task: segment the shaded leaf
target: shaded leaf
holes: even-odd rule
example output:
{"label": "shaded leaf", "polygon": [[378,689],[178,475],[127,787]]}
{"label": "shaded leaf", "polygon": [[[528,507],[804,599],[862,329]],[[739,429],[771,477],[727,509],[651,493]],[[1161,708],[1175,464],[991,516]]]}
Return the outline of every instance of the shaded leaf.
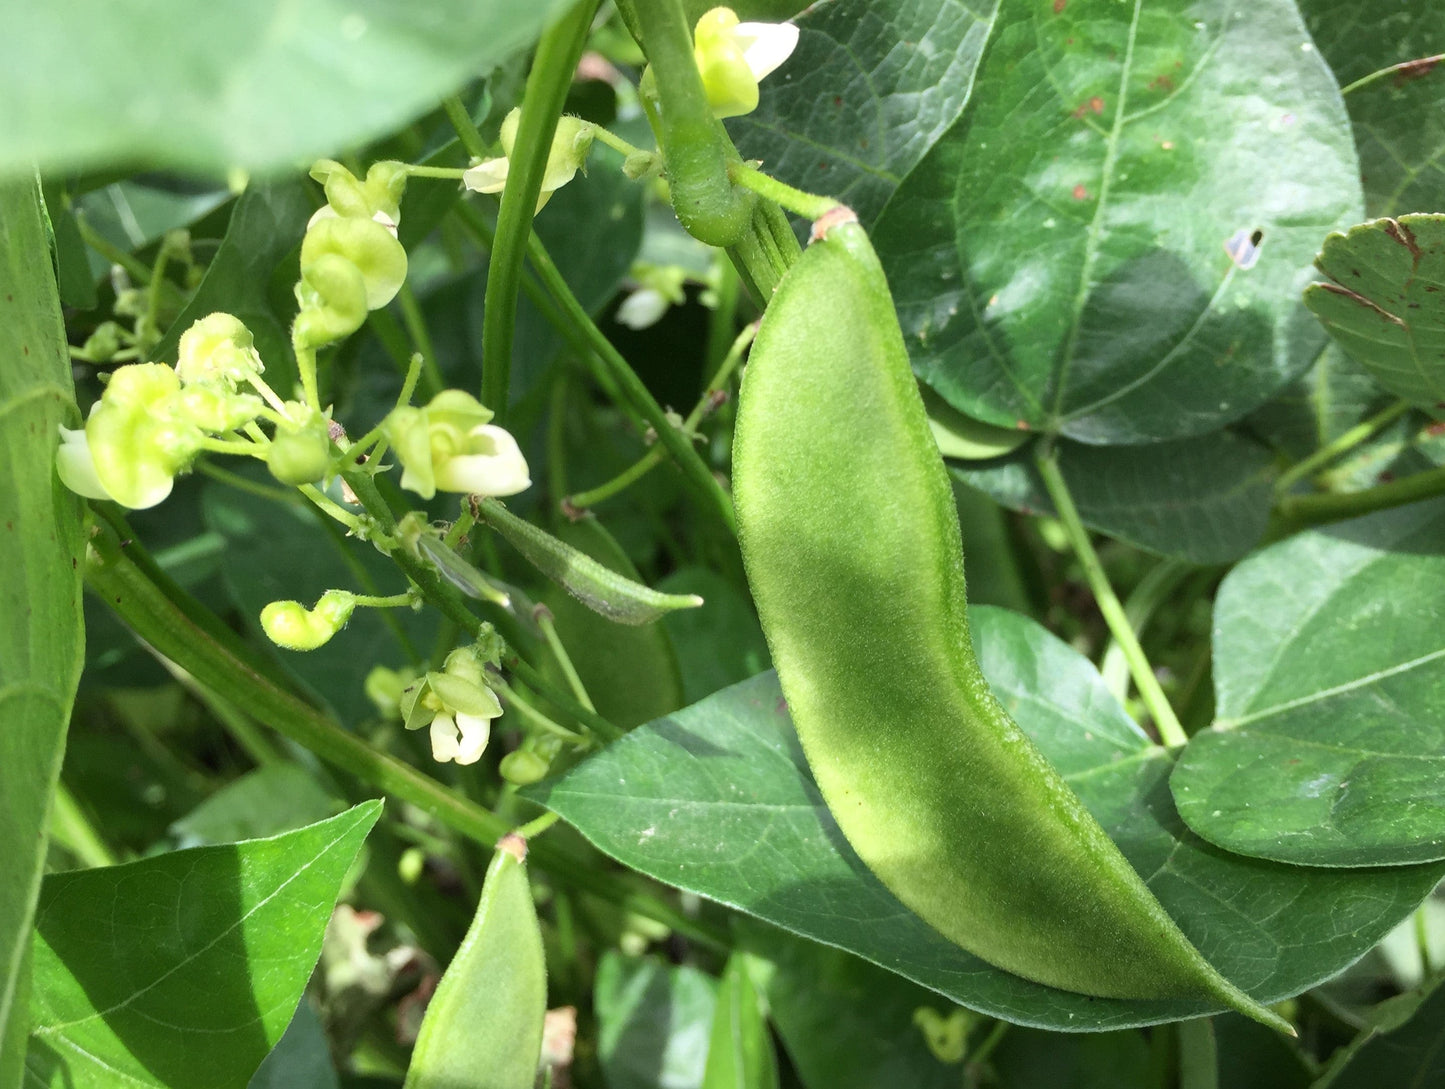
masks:
{"label": "shaded leaf", "polygon": [[397,128],[473,77],[531,43],[548,19],[566,7],[566,0],[519,5],[500,0],[445,0],[425,5],[290,5],[276,0],[240,5],[196,5],[167,0],[133,10],[88,0],[59,0],[17,10],[0,49],[0,97],[10,105],[0,123],[0,172],[23,170],[33,163],[48,169],[143,164],[220,172],[230,167],[276,168],[341,150]]}
{"label": "shaded leaf", "polygon": [[[1261,445],[1227,431],[1208,436],[1136,447],[1092,447],[1065,441],[1058,443],[1059,466],[1086,526],[1158,554],[1183,558],[1201,564],[1222,563],[1242,557],[1263,538],[1273,500],[1271,454]],[[1031,447],[1009,457],[988,462],[948,464],[954,478],[984,492],[1007,507],[1028,512],[1055,512],[1033,460],[1036,451]]]}
{"label": "shaded leaf", "polygon": [[779,1081],[776,1057],[761,997],[750,975],[747,954],[735,952],[728,959],[717,995],[716,1006],[710,1034],[702,1089],[777,1089]]}
{"label": "shaded leaf", "polygon": [[286,1031],[248,1083],[247,1089],[338,1089],[339,1084],[322,1024],[310,1002],[303,1000],[298,1006]]}
{"label": "shaded leaf", "polygon": [[703,567],[687,567],[674,572],[658,582],[657,589],[672,593],[691,593],[703,597],[703,604],[699,609],[669,613],[661,622],[676,651],[685,700],[689,704],[729,685],[755,675],[769,666],[768,649],[750,600],[723,576]]}
{"label": "shaded leaf", "polygon": [[[1001,972],[949,943],[900,904],[848,848],[810,778],[773,674],[764,674],[634,732],[557,780],[529,792],[558,812],[603,850],[630,867],[734,907],[806,937],[856,953],[976,1010],[1024,1024],[1078,1031],[1157,1023],[1212,1011],[1204,1002],[1104,1000],[1047,988]],[[1113,700],[1091,663],[1031,621],[991,608],[973,610],[974,639],[986,677],[1013,717],[1065,776],[1188,936],[1227,978],[1266,1003],[1299,993],[1354,961],[1420,902],[1445,871],[1440,865],[1372,871],[1326,871],[1284,866],[1226,854],[1188,833],[1167,796],[1171,756],[1151,743]]]}
{"label": "shaded leaf", "polygon": [[24,1022],[26,999],[22,967],[30,944],[31,922],[43,868],[50,797],[60,769],[67,723],[83,660],[83,628],[81,616],[81,501],[60,484],[53,468],[59,424],[78,425],[57,289],[46,245],[39,188],[33,181],[0,185],[0,429],[0,611],[0,795],[0,859],[5,860],[5,877],[0,882],[0,1084],[18,1079],[22,1054],[9,1045],[16,1037],[12,1022]]}
{"label": "shaded leaf", "polygon": [[1432,500],[1298,535],[1245,560],[1224,580],[1215,603],[1214,665],[1219,721],[1190,740],[1170,780],[1179,813],[1194,831],[1229,850],[1302,865],[1377,866],[1445,858],[1445,804],[1439,789],[1445,770],[1445,731],[1438,712],[1445,695],[1445,645],[1439,619],[1445,608],[1445,502]]}
{"label": "shaded leaf", "polygon": [[915,368],[923,379],[965,414],[1008,428],[1021,424],[1100,444],[1145,442],[1206,433],[1247,413],[1310,365],[1321,343],[1296,305],[1319,235],[1350,221],[1360,207],[1359,183],[1349,126],[1332,81],[1289,0],[1134,0],[1073,0],[1055,5],[1003,0],[968,110],[905,180],[877,222],[876,243],[890,280]]}
{"label": "shaded leaf", "polygon": [[1246,422],[1250,431],[1294,460],[1300,460],[1334,440],[1373,411],[1384,408],[1389,396],[1369,374],[1332,340],[1310,369],[1249,417]]}
{"label": "shaded leaf", "polygon": [[599,1027],[598,1046],[599,1058],[610,1089],[700,1089],[716,1003],[717,981],[693,967],[667,965],[653,958],[631,958],[610,950],[598,965],[593,1001]]}
{"label": "shaded leaf", "polygon": [[1375,1011],[1374,1025],[1363,1032],[1331,1065],[1325,1076],[1315,1083],[1314,1089],[1376,1089],[1381,1086],[1423,1087],[1440,1084],[1445,1077],[1445,978],[1437,977],[1432,986],[1421,992],[1401,996]]}
{"label": "shaded leaf", "polygon": [[886,0],[832,0],[814,5],[796,20],[800,33],[798,47],[782,68],[762,83],[759,109],[729,123],[744,157],[762,160],[768,172],[803,190],[831,195],[851,206],[867,224],[873,220],[903,178],[963,110],[998,5],[997,0],[929,0],[904,5]]}
{"label": "shaded leaf", "polygon": [[226,843],[268,836],[296,829],[324,819],[341,809],[341,804],[319,784],[313,774],[297,764],[279,763],[265,766],[249,772],[218,790],[169,827],[181,848]]}
{"label": "shaded leaf", "polygon": [[1367,214],[1376,216],[1445,209],[1445,68],[1438,63],[1445,50],[1445,10],[1434,0],[1375,0],[1367,6],[1347,0],[1300,0],[1300,8],[1311,34],[1340,81],[1355,134],[1365,191]]}
{"label": "shaded leaf", "polygon": [[122,865],[47,876],[37,914],[31,1042],[26,1061],[29,1085],[111,1089],[118,1085],[194,1089],[242,1088],[283,1034],[319,955],[323,932],[345,876],[382,806],[370,801],[320,824],[270,839],[177,852]]}
{"label": "shaded leaf", "polygon": [[1218,1085],[1230,1089],[1304,1089],[1311,1081],[1310,1069],[1292,1042],[1268,1028],[1231,1012],[1214,1019],[1212,1025],[1217,1040]]}
{"label": "shaded leaf", "polygon": [[1383,388],[1420,406],[1436,406],[1445,399],[1445,215],[1408,215],[1395,219],[1374,220],[1327,237],[1316,263],[1329,282],[1311,284],[1304,294],[1305,303],[1345,351],[1361,363]]}
{"label": "shaded leaf", "polygon": [[990,1060],[1003,1084],[1012,1089],[1151,1089],[1158,1084],[1158,1075],[1151,1067],[1149,1047],[1138,1032],[1116,1032],[1062,1037],[1028,1029],[1010,1029]]}

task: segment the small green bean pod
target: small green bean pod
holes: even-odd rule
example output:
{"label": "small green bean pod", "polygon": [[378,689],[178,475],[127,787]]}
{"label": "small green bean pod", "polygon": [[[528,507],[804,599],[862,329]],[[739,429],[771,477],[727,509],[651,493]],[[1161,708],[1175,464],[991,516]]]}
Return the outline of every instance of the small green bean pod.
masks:
{"label": "small green bean pod", "polygon": [[1189,942],[1092,815],[993,696],[977,664],[966,619],[962,543],[953,495],[911,370],[884,275],[864,230],[845,213],[815,228],[815,240],[784,277],[766,312],[744,377],[735,437],[734,488],[746,571],[793,720],[819,787],[846,838],[869,868],[911,909],[956,943],[994,965],[1030,980],[1084,994],[1133,999],[1210,998],[1288,1032],[1287,1024],[1222,977]]}

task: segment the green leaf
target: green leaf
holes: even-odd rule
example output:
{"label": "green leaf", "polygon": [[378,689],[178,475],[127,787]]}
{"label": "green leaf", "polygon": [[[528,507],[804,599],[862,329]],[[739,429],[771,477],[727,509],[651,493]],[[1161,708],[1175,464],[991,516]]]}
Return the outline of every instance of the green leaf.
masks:
{"label": "green leaf", "polygon": [[[1246,554],[1264,535],[1273,499],[1273,460],[1268,450],[1254,442],[1226,431],[1208,436],[1136,447],[1095,447],[1064,441],[1058,444],[1059,465],[1086,526],[1155,553],[1207,564],[1229,562]],[[977,463],[949,463],[954,478],[984,492],[1006,507],[1027,512],[1054,512],[1029,448],[1007,458]]]}
{"label": "green leaf", "polygon": [[227,311],[248,325],[267,370],[267,381],[285,397],[297,380],[289,333],[290,318],[289,288],[300,272],[294,258],[289,269],[286,313],[277,313],[269,288],[281,262],[297,250],[315,204],[301,179],[291,179],[267,184],[250,185],[236,202],[225,234],[195,293],[152,353],[156,359],[174,363],[180,336],[196,321],[216,311]]}
{"label": "green leaf", "polygon": [[1433,407],[1445,400],[1445,215],[1424,214],[1371,221],[1327,237],[1315,264],[1330,282],[1311,284],[1304,294],[1305,303],[1344,350],[1360,362],[1382,387],[1416,404]]}
{"label": "green leaf", "polygon": [[[976,1010],[1023,1024],[1077,1031],[1152,1024],[1213,1011],[1204,1002],[1097,999],[1048,988],[1001,972],[955,947],[899,904],[845,844],[808,774],[774,676],[766,673],[630,734],[559,779],[528,792],[560,814],[607,854],[650,876],[732,906],[808,938],[855,953]],[[970,621],[983,670],[1001,701],[1085,801],[1186,934],[1226,977],[1266,1003],[1299,993],[1353,962],[1416,906],[1445,872],[1441,865],[1369,871],[1330,871],[1278,865],[1226,854],[1190,834],[1174,812],[1168,797],[1169,754],[1153,745],[1115,702],[1091,663],[1039,626],[1014,614],[980,607]]]}
{"label": "green leaf", "polygon": [[1219,721],[1190,740],[1170,781],[1180,814],[1195,832],[1233,852],[1299,864],[1333,866],[1380,866],[1445,858],[1445,806],[1439,787],[1445,772],[1445,734],[1438,712],[1445,695],[1445,657],[1439,626],[1445,603],[1445,500],[1400,508],[1296,536],[1259,553],[1235,568],[1222,584],[1215,605],[1214,667]]}
{"label": "green leaf", "polygon": [[[406,588],[395,566],[368,544],[343,537],[330,521],[307,506],[290,505],[214,483],[205,489],[203,503],[206,524],[228,542],[221,573],[233,601],[262,646],[271,646],[260,632],[259,613],[272,600],[299,600],[309,607],[328,589],[339,588],[366,594],[390,594]],[[355,723],[376,715],[362,688],[365,672],[373,665],[399,666],[430,649],[436,616],[399,609],[385,610],[358,609],[344,630],[319,649],[302,653],[270,648],[285,670],[326,701],[341,722]]]}
{"label": "green leaf", "polygon": [[1438,209],[1445,205],[1445,70],[1438,63],[1445,50],[1445,11],[1433,0],[1379,0],[1365,7],[1350,0],[1300,0],[1300,8],[1311,34],[1342,85],[1359,152],[1368,214],[1374,216]]}
{"label": "green leaf", "polygon": [[208,1089],[243,1087],[284,1032],[318,957],[325,928],[343,880],[382,806],[373,800],[319,824],[274,838],[172,853],[118,866],[47,876],[37,917],[28,1085],[105,1089],[126,1086]]}
{"label": "green leaf", "polygon": [[762,1000],[749,973],[748,954],[735,952],[728,960],[717,996],[717,1003],[712,1024],[702,1085],[704,1089],[777,1089],[779,1083],[777,1062]]}
{"label": "green leaf", "polygon": [[297,764],[279,763],[256,769],[227,784],[169,827],[181,848],[225,843],[274,835],[299,828],[335,814],[342,805],[319,784],[313,774]]}
{"label": "green leaf", "polygon": [[762,83],[759,109],[728,124],[746,158],[763,160],[769,173],[804,190],[831,195],[851,206],[867,224],[872,222],[903,178],[965,108],[999,0],[933,0],[903,5],[887,0],[836,0],[816,5],[796,20],[800,33],[797,49],[784,66]]}
{"label": "green leaf", "polygon": [[893,1086],[915,1089],[957,1089],[960,1083],[959,1067],[943,1063],[932,1054],[913,1019],[916,1009],[944,1005],[934,994],[894,974],[840,950],[793,937],[774,927],[747,923],[740,927],[743,947],[756,956],[755,971],[768,1002],[771,1018],[805,1089],[876,1089]]}
{"label": "green leaf", "polygon": [[691,593],[703,597],[703,604],[699,609],[669,613],[660,621],[676,650],[685,703],[693,703],[720,689],[756,674],[769,666],[768,648],[750,601],[730,581],[709,569],[687,566],[658,581],[657,588],[668,593]]}
{"label": "green leaf", "polygon": [[598,1023],[598,1054],[609,1089],[700,1089],[716,1003],[717,981],[693,967],[668,965],[652,958],[631,958],[610,950],[598,965],[593,1001]]}
{"label": "green leaf", "polygon": [[280,1040],[262,1063],[248,1084],[246,1089],[339,1089],[339,1084],[322,1024],[310,1002],[302,1000]]}
{"label": "green leaf", "polygon": [[1332,1063],[1325,1076],[1315,1083],[1313,1089],[1376,1089],[1381,1086],[1424,1087],[1440,1084],[1445,1078],[1445,977],[1437,977],[1433,984],[1423,991],[1400,996],[1376,1010],[1370,1027],[1363,1031]]}
{"label": "green leaf", "polygon": [[1333,441],[1372,412],[1384,408],[1389,398],[1372,377],[1334,342],[1330,342],[1311,368],[1248,418],[1247,425],[1252,432],[1294,460],[1300,460]]}
{"label": "green leaf", "polygon": [[427,1008],[407,1074],[406,1089],[531,1089],[536,1079],[542,1043],[547,994],[545,961],[541,934],[524,861],[527,847],[520,837],[508,836],[500,843],[489,867],[474,920]]}
{"label": "green leaf", "polygon": [[218,172],[234,166],[256,169],[284,167],[366,142],[431,109],[439,98],[528,45],[568,0],[519,5],[502,0],[443,0],[425,5],[349,7],[335,4],[294,6],[275,0],[240,5],[196,6],[177,0],[161,0],[142,9],[117,8],[94,0],[61,0],[17,11],[0,48],[0,96],[9,106],[0,122],[0,172],[15,172],[35,163],[46,169],[145,164]]}
{"label": "green leaf", "polygon": [[59,299],[45,237],[38,184],[27,181],[0,185],[0,429],[0,599],[0,785],[0,858],[5,860],[5,877],[0,882],[0,1083],[11,1084],[18,1076],[22,1055],[9,1045],[16,1037],[11,1023],[24,1021],[26,1000],[22,967],[30,943],[31,923],[43,867],[50,797],[59,772],[68,719],[84,656],[79,561],[82,546],[79,499],[60,484],[53,468],[59,424],[78,425]]}
{"label": "green leaf", "polygon": [[1253,409],[1312,362],[1322,341],[1300,319],[1296,301],[1319,235],[1351,221],[1362,203],[1349,127],[1330,73],[1310,43],[1291,0],[1074,0],[1056,5],[1004,0],[967,111],[905,180],[879,219],[875,234],[918,374],[957,408],[984,422],[1055,431],[1098,445],[1148,442],[1210,432]]}

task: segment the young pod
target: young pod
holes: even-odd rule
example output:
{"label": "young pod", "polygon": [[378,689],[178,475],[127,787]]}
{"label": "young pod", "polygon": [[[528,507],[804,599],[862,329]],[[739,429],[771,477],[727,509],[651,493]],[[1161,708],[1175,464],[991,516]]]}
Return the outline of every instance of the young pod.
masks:
{"label": "young pod", "polygon": [[962,545],[953,496],[908,360],[884,275],[863,228],[844,217],[825,230],[784,277],[765,314],[743,383],[735,440],[734,487],[747,574],[793,720],[820,789],[845,836],[869,868],[911,909],[960,946],[1008,972],[1058,988],[1105,997],[1213,999],[1280,1028],[1285,1024],[1218,974],[1186,938],[1095,819],[992,695],[976,661],[966,620]]}

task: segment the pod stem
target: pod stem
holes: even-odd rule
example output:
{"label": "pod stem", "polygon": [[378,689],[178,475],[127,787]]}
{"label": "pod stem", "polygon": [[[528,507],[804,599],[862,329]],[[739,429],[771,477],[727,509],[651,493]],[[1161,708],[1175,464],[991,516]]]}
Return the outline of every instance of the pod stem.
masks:
{"label": "pod stem", "polygon": [[1111,585],[1059,468],[1056,454],[1051,444],[1045,443],[1036,461],[1043,482],[1063,526],[1071,547],[1079,560],[1097,604],[1116,643],[1127,662],[1136,687],[1155,724],[1164,746],[1174,748],[1187,744],[1188,737],[1160,685],[1123,606]]}
{"label": "pod stem", "polygon": [[496,238],[489,263],[482,334],[483,356],[481,399],[503,423],[508,408],[510,373],[517,300],[523,263],[554,133],[599,0],[581,0],[544,31],[540,40],[524,94],[520,121],[498,214]]}
{"label": "pod stem", "polygon": [[1294,484],[1311,476],[1360,444],[1370,439],[1409,411],[1412,405],[1401,399],[1341,434],[1335,439],[1293,465],[1283,472],[1275,482],[1276,495],[1285,495]]}
{"label": "pod stem", "polygon": [[811,220],[816,221],[842,204],[839,200],[802,191],[744,163],[734,163],[729,166],[729,174],[733,181],[787,210]]}

